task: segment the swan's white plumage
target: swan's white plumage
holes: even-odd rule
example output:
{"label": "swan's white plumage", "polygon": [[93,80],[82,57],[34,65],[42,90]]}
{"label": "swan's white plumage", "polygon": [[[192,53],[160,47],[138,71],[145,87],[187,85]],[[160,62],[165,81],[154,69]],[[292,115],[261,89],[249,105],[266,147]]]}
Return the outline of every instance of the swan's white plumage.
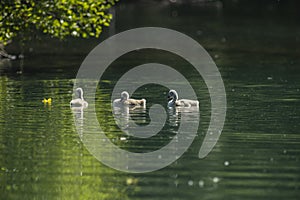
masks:
{"label": "swan's white plumage", "polygon": [[170,90],[168,94],[168,107],[178,106],[185,107],[199,107],[199,102],[198,100],[182,99],[178,99],[178,95],[176,91],[174,90]]}
{"label": "swan's white plumage", "polygon": [[129,98],[129,93],[125,91],[124,90],[121,94],[121,98],[119,99],[115,99],[113,102],[113,106],[122,106],[126,105],[131,106],[137,106],[146,107],[146,100],[144,99],[135,99]]}
{"label": "swan's white plumage", "polygon": [[86,107],[84,108],[88,107],[88,102],[85,101],[83,97],[83,92],[82,88],[77,88],[76,91],[78,98],[71,100],[70,105],[72,107]]}

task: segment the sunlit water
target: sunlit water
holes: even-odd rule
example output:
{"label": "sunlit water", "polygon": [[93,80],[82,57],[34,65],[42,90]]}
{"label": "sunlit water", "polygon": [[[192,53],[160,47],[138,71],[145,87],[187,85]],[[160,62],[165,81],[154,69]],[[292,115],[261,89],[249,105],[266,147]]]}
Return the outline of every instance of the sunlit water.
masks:
{"label": "sunlit water", "polygon": [[[216,62],[222,75],[227,94],[227,117],[222,135],[211,153],[204,159],[198,159],[198,153],[209,123],[210,109],[209,96],[203,80],[192,71],[186,62],[165,52],[156,53],[152,51],[136,52],[121,59],[110,67],[99,84],[96,97],[97,118],[110,139],[114,144],[125,150],[136,152],[146,152],[159,149],[175,137],[180,123],[180,114],[166,109],[167,88],[155,85],[147,85],[137,90],[133,96],[137,98],[147,98],[148,105],[146,109],[129,110],[129,116],[135,123],[143,126],[150,123],[148,109],[152,104],[157,103],[165,107],[168,119],[162,131],[157,135],[148,139],[137,139],[119,130],[130,125],[126,117],[122,118],[122,113],[117,113],[119,121],[114,121],[111,105],[111,92],[118,78],[131,67],[154,60],[163,62],[183,73],[197,90],[197,95],[200,102],[200,124],[197,135],[189,149],[176,161],[163,169],[149,173],[133,174],[118,171],[105,166],[91,155],[82,142],[80,132],[76,131],[74,114],[68,105],[72,95],[74,79],[83,57],[69,56],[42,56],[38,58],[26,58],[23,64],[18,61],[14,61],[0,69],[0,199],[213,199],[297,199],[300,194],[300,135],[299,131],[300,113],[300,79],[299,58],[283,49],[283,55],[279,56],[271,52],[262,54],[244,50],[239,52],[224,49],[222,45],[215,47],[215,43],[204,40],[209,52]],[[52,105],[42,103],[43,98],[52,98]],[[77,111],[77,119],[87,114],[83,109],[83,115]],[[264,40],[257,35],[257,40]],[[190,35],[196,33],[191,30]],[[275,30],[275,26],[269,25]]]}

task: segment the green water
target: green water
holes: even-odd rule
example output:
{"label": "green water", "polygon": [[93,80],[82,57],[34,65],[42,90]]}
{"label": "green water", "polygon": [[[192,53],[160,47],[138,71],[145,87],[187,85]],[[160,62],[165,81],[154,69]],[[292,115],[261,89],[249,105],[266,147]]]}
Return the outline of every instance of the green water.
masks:
{"label": "green water", "polygon": [[[134,52],[121,58],[110,67],[105,74],[104,81],[99,84],[96,100],[98,121],[105,123],[104,127],[112,141],[124,149],[139,152],[155,150],[167,143],[176,131],[176,125],[167,123],[162,133],[148,141],[129,140],[121,141],[122,134],[110,115],[110,96],[114,85],[118,79],[126,70],[139,64],[155,60],[173,67],[182,72],[197,90],[197,95],[200,102],[201,121],[196,138],[189,149],[177,161],[162,169],[151,173],[133,174],[117,171],[102,164],[89,153],[83,144],[75,128],[72,111],[68,105],[72,97],[73,84],[78,68],[91,47],[98,44],[98,40],[90,40],[86,43],[79,40],[56,47],[39,54],[37,49],[34,53],[39,56],[26,57],[24,61],[13,61],[0,66],[0,199],[298,199],[300,195],[300,134],[299,130],[300,114],[300,90],[299,27],[293,18],[284,13],[280,20],[275,11],[258,16],[237,13],[237,17],[212,5],[191,8],[171,6],[156,8],[151,4],[137,6],[123,3],[116,8],[117,17],[129,11],[135,11],[135,15],[145,15],[133,21],[130,14],[116,21],[116,32],[130,28],[142,26],[162,26],[181,31],[195,39],[204,46],[217,64],[225,85],[227,96],[227,113],[225,125],[221,136],[211,153],[204,159],[198,159],[198,152],[208,126],[210,113],[209,95],[203,80],[192,71],[189,65],[181,59],[166,52],[144,51]],[[166,88],[153,85],[149,85],[135,92],[135,97],[147,97],[148,102],[166,104]],[[133,119],[140,124],[149,124],[149,116],[141,111],[132,111]],[[52,97],[52,105],[43,104],[42,99]],[[52,52],[55,48],[64,53],[60,55]],[[156,10],[156,18],[151,14]],[[73,44],[74,50],[68,50]],[[148,9],[149,13],[142,13]]]}

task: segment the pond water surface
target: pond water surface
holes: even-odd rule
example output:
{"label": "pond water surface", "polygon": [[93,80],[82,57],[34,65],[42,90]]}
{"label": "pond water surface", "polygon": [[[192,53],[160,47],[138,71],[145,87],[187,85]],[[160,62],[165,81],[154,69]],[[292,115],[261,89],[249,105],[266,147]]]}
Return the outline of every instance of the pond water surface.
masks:
{"label": "pond water surface", "polygon": [[[173,67],[183,73],[197,91],[197,95],[200,102],[200,122],[198,133],[189,149],[177,160],[165,168],[149,173],[132,174],[118,171],[110,168],[100,162],[86,149],[76,129],[72,111],[68,105],[72,97],[74,80],[81,63],[91,47],[98,44],[98,40],[90,40],[86,43],[79,40],[74,41],[74,48],[82,46],[85,50],[68,53],[69,44],[59,46],[60,52],[68,52],[60,55],[51,52],[41,53],[35,52],[37,56],[29,56],[20,61],[11,61],[0,66],[0,199],[298,199],[300,195],[300,93],[299,26],[287,16],[279,20],[273,19],[273,13],[262,18],[237,14],[239,17],[227,15],[214,7],[201,7],[186,13],[186,8],[170,7],[162,8],[155,18],[148,19],[150,13],[144,13],[145,21],[140,17],[134,21],[128,19],[132,16],[123,14],[135,6],[128,4],[121,4],[115,11],[126,16],[116,22],[116,32],[130,28],[142,26],[162,26],[181,31],[193,38],[203,45],[216,63],[224,81],[227,97],[227,114],[223,132],[212,152],[204,159],[197,158],[199,149],[207,130],[210,117],[210,101],[206,85],[201,78],[195,74],[190,65],[183,60],[167,52],[149,50],[132,52],[116,61],[105,73],[96,93],[96,104],[97,116],[111,141],[121,148],[135,152],[149,152],[160,148],[176,136],[180,116],[171,113],[161,133],[150,139],[134,139],[121,132],[112,115],[110,104],[112,90],[119,77],[129,69],[140,64],[156,61]],[[157,85],[147,85],[140,88],[132,95],[138,98],[145,97],[149,103],[146,109],[131,110],[130,115],[137,124],[144,125],[149,123],[148,108],[155,102],[166,108],[166,97],[168,89]],[[43,98],[52,98],[52,105],[42,103]],[[153,5],[147,5],[149,10],[155,9]],[[140,10],[135,14],[141,14],[144,10]],[[160,21],[159,18],[165,18],[165,22]]]}

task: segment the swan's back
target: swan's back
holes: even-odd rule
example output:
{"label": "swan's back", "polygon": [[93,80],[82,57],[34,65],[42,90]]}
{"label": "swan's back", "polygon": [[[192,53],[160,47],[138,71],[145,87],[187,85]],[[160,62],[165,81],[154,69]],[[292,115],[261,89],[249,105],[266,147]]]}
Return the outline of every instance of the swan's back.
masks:
{"label": "swan's back", "polygon": [[139,99],[141,100],[137,99],[129,99],[124,102],[124,103],[128,105],[137,106],[147,107],[146,106],[146,100],[144,99]]}
{"label": "swan's back", "polygon": [[183,99],[179,99],[181,100],[177,100],[176,103],[177,106],[192,107],[199,107],[199,101],[197,100]]}
{"label": "swan's back", "polygon": [[70,105],[70,106],[75,107],[88,107],[88,102],[86,102],[86,101],[79,98],[71,100]]}

